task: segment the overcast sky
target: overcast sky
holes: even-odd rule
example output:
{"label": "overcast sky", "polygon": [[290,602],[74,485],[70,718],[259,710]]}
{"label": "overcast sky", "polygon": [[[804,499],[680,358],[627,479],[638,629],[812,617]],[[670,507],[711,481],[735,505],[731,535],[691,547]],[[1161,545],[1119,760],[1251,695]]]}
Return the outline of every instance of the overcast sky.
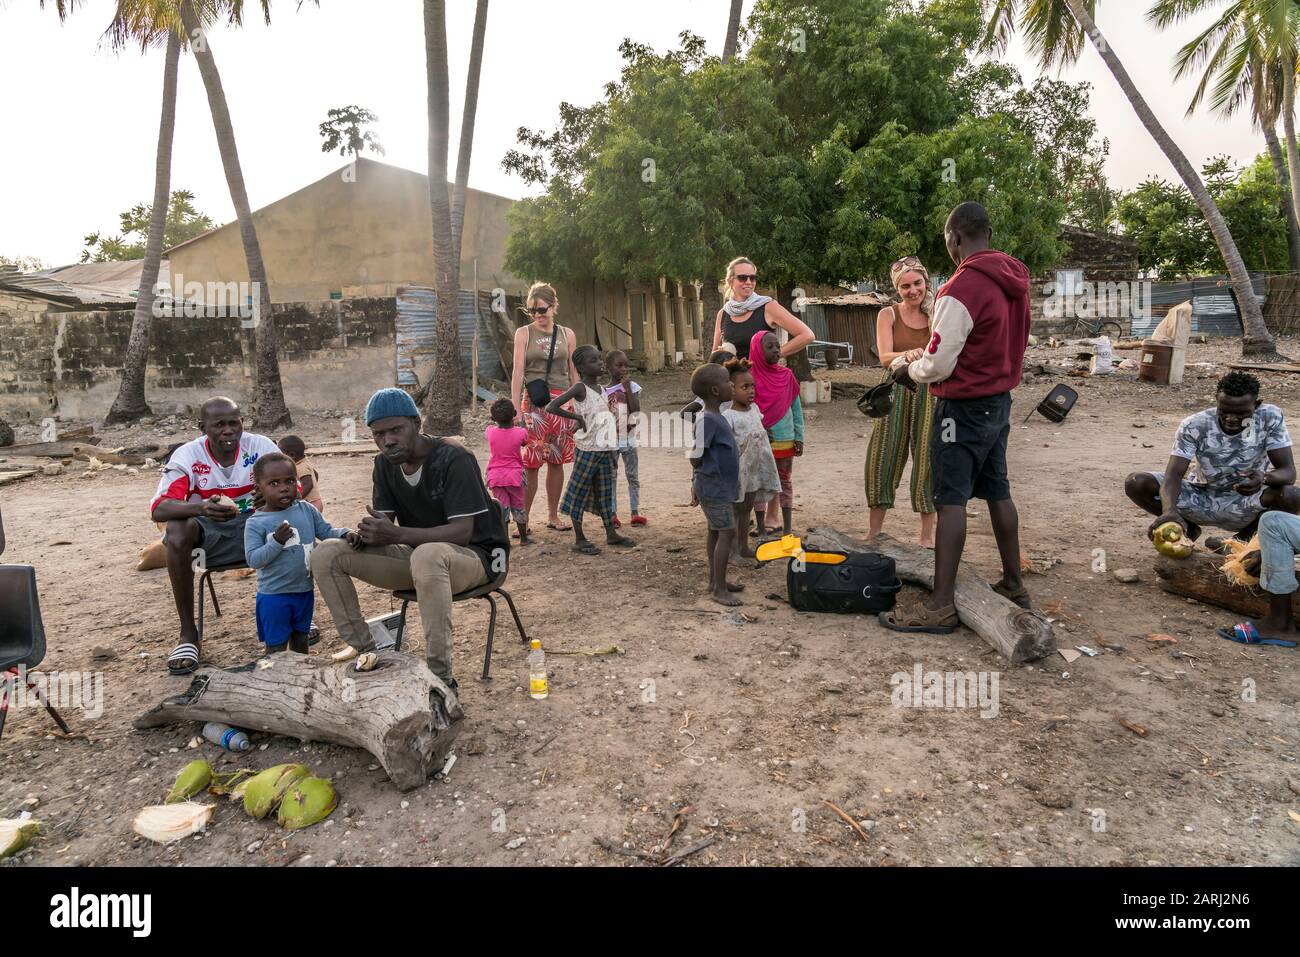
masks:
{"label": "overcast sky", "polygon": [[[64,25],[34,0],[0,0],[0,89],[5,90],[0,158],[0,255],[35,256],[54,266],[77,261],[86,232],[116,233],[118,212],[152,197],[163,53],[133,49],[114,55],[99,39],[113,9],[112,0],[90,0]],[[386,162],[422,172],[427,168],[425,67],[421,0],[322,0],[320,8],[279,0],[270,28],[255,18],[239,30],[217,29],[210,38],[228,98],[251,204],[257,209],[314,181],[344,163],[340,156],[323,154],[317,127],[330,108],[355,103],[376,112]],[[618,42],[628,36],[663,50],[685,29],[700,34],[720,53],[729,4],[720,0],[491,0],[470,186],[515,198],[527,194],[523,183],[499,168],[519,126],[552,129],[561,100],[589,105],[619,70]],[[1140,0],[1105,0],[1097,22],[1162,120],[1196,165],[1219,152],[1245,163],[1264,148],[1244,118],[1225,123],[1204,115],[1183,119],[1192,84],[1173,84],[1169,67],[1173,54],[1205,17],[1161,35],[1145,25]],[[187,54],[181,60],[172,187],[194,191],[199,208],[221,223],[234,218],[198,70]],[[1094,83],[1092,110],[1111,146],[1109,173],[1113,184],[1129,189],[1150,175],[1175,176],[1092,48],[1062,78]],[[452,142],[450,162],[454,167],[474,0],[451,0],[448,27],[451,62]],[[1030,81],[1038,73],[1017,42],[1007,55]]]}

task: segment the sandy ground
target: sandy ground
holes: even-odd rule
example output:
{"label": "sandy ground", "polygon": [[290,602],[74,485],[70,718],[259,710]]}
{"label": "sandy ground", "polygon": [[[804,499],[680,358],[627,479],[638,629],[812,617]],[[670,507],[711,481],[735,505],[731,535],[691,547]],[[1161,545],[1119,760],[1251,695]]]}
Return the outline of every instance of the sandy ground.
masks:
{"label": "sandy ground", "polygon": [[[1059,378],[1033,377],[1016,393],[1011,463],[1026,555],[1061,563],[1027,580],[1037,606],[1055,618],[1061,648],[1084,644],[1103,653],[1068,664],[1059,654],[1030,666],[1011,666],[967,629],[950,636],[897,636],[867,618],[798,614],[770,596],[784,594],[784,567],[742,568],[743,617],[703,601],[703,522],[686,504],[688,468],[680,451],[642,450],[643,511],[652,519],[634,552],[573,556],[567,535],[542,530],[541,543],[515,553],[509,582],[529,631],[554,652],[621,647],[617,656],[550,655],[552,694],[543,702],[527,697],[525,656],[507,616],[500,625],[491,683],[476,681],[488,611],[480,602],[457,606],[455,639],[466,721],[449,778],[400,794],[366,753],[259,734],[246,755],[188,747],[196,725],[135,732],[130,719],[190,680],[167,677],[163,663],[177,633],[164,571],[136,572],[136,554],[155,534],[144,514],[156,477],[109,471],[84,479],[81,469],[0,488],[9,545],[4,560],[36,566],[49,647],[41,670],[102,672],[105,705],[99,717],[69,710],[74,736],[64,739],[38,708],[12,711],[0,747],[0,818],[34,798],[46,834],[13,866],[75,864],[637,864],[638,858],[601,848],[598,838],[630,852],[655,853],[681,813],[670,851],[715,838],[685,864],[1300,864],[1297,651],[1236,646],[1213,635],[1231,614],[1166,595],[1156,587],[1144,518],[1121,495],[1127,472],[1163,466],[1177,422],[1212,402],[1213,384],[1236,345],[1193,345],[1187,382],[1171,389],[1124,381],[1069,379],[1082,398],[1064,425],[1025,416]],[[222,800],[207,833],[164,848],[134,837],[129,823],[140,807],[160,800],[178,770],[199,753],[224,769],[301,760],[337,785],[342,805],[327,823],[290,835]],[[869,424],[848,400],[810,408],[807,453],[795,466],[797,529],[825,523],[860,536],[867,525],[861,472]],[[890,677],[919,665],[926,671],[998,673],[997,716],[974,709],[894,708]],[[217,667],[242,664],[256,654],[252,580],[228,578],[218,585],[225,615],[211,621],[203,657]],[[369,498],[370,458],[338,456],[321,461],[328,516],[350,524]],[[965,559],[992,579],[998,566],[986,508],[974,501]],[[642,377],[648,409],[678,409],[687,399],[685,371]],[[106,446],[194,435],[187,419],[165,418],[151,426],[105,432]],[[300,417],[297,431],[315,444],[338,440],[338,410]],[[1264,397],[1291,413],[1300,377],[1267,375]],[[1129,586],[1091,569],[1093,549],[1104,548],[1109,568],[1137,567],[1142,580]],[[327,609],[318,600],[319,655],[338,646]],[[917,519],[906,509],[893,515],[885,530],[911,538]],[[362,589],[368,615],[391,608],[387,593]],[[484,461],[481,414],[468,420],[469,443]],[[1034,349],[1029,359],[1062,362],[1075,349]],[[874,382],[879,372],[837,372],[843,381]],[[1150,729],[1143,739],[1116,722],[1116,714]],[[826,802],[864,822],[860,836]],[[1155,631],[1175,636],[1173,645],[1145,641]]]}

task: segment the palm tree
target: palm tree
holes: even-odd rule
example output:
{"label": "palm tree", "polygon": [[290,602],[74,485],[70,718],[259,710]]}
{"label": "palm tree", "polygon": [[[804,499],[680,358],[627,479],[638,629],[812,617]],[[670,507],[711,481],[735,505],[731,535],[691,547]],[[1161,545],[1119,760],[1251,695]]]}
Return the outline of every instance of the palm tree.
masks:
{"label": "palm tree", "polygon": [[[220,156],[236,213],[250,281],[255,288],[254,322],[256,389],[255,424],[264,431],[291,425],[292,420],[284,400],[278,362],[276,329],[272,311],[269,285],[244,181],[231,119],[221,80],[200,13],[213,9],[215,0],[180,0],[177,11],[195,57],[207,94]],[[220,6],[232,24],[242,24],[243,0],[220,0]],[[260,0],[265,21],[269,24],[269,0]],[[170,8],[174,2],[158,3],[145,1],[148,6]]]}
{"label": "palm tree", "polygon": [[[135,421],[152,413],[145,396],[145,376],[147,367],[155,289],[160,268],[170,194],[170,180],[179,58],[181,41],[174,28],[166,30],[162,104],[155,167],[155,190],[137,300],[118,393],[105,419],[106,424]],[[151,46],[157,35],[152,29],[139,37],[117,28],[127,26],[123,3],[108,34],[115,49],[120,49],[131,39],[138,41],[143,52]],[[56,0],[53,6],[62,21],[76,5],[76,0]]]}
{"label": "palm tree", "polygon": [[467,78],[454,191],[452,200],[451,219],[452,240],[458,273],[462,249],[461,238],[465,211],[468,177],[471,157],[488,6],[488,0],[478,0],[476,10]]}
{"label": "palm tree", "polygon": [[[1189,116],[1208,94],[1212,111],[1230,117],[1241,105],[1250,104],[1254,124],[1263,131],[1279,184],[1288,200],[1287,213],[1292,249],[1292,268],[1300,272],[1300,192],[1297,187],[1296,139],[1294,129],[1294,79],[1297,65],[1296,44],[1297,17],[1300,9],[1292,0],[1234,0],[1222,16],[1181,48],[1175,60],[1176,80],[1203,67],[1203,72],[1188,110]],[[1225,0],[1158,0],[1147,17],[1162,29]],[[1286,127],[1288,162],[1283,162],[1275,128],[1280,115]]]}
{"label": "palm tree", "polygon": [[425,430],[438,435],[460,433],[460,383],[458,305],[458,265],[453,256],[447,172],[449,136],[449,89],[445,0],[424,0],[424,14],[428,123],[428,173],[437,316],[436,325],[435,371],[424,409]]}
{"label": "palm tree", "polygon": [[743,0],[731,0],[727,30],[722,56],[722,62],[728,62],[736,55],[738,44],[738,33],[741,16]]}
{"label": "palm tree", "polygon": [[984,38],[985,47],[1001,51],[1017,28],[1024,32],[1030,51],[1036,55],[1043,67],[1077,62],[1087,40],[1091,41],[1143,124],[1178,173],[1206,219],[1225,264],[1243,316],[1243,354],[1283,362],[1268,331],[1241,254],[1219,209],[1191,163],[1160,123],[1092,17],[1099,0],[988,0],[991,10]]}
{"label": "palm tree", "polygon": [[152,412],[145,398],[145,377],[148,360],[155,290],[160,268],[170,193],[170,179],[175,115],[180,39],[175,31],[168,30],[166,42],[161,115],[155,165],[155,190],[136,305],[118,393],[105,419],[106,424],[136,421]]}

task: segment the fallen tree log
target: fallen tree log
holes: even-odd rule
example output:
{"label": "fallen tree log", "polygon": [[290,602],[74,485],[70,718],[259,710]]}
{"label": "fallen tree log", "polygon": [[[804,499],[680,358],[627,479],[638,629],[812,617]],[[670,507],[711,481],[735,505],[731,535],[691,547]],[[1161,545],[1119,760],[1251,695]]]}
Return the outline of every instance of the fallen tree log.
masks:
{"label": "fallen tree log", "polygon": [[[1267,593],[1258,588],[1252,589],[1231,583],[1219,570],[1227,557],[1198,551],[1185,559],[1175,559],[1160,555],[1156,564],[1156,571],[1161,589],[1168,593],[1192,599],[1253,618],[1261,617],[1267,614],[1269,598]],[[1300,592],[1292,595],[1292,615],[1300,624]]]}
{"label": "fallen tree log", "polygon": [[357,672],[351,663],[337,664],[285,651],[233,669],[201,669],[184,693],[165,699],[132,722],[138,730],[181,721],[218,721],[239,728],[280,734],[306,741],[322,741],[364,749],[374,755],[397,787],[406,791],[421,785],[442,766],[463,724],[463,711],[454,692],[417,657],[392,651],[381,651],[374,671]]}
{"label": "fallen tree log", "polygon": [[100,436],[91,436],[90,438],[73,441],[65,440],[7,446],[4,451],[6,456],[64,458],[74,457],[79,451],[85,450],[93,454],[100,441]]}
{"label": "fallen tree log", "polygon": [[[1050,623],[1039,613],[1021,608],[994,592],[987,582],[974,573],[963,568],[958,571],[955,592],[955,602],[960,620],[1012,663],[1036,660],[1056,652],[1056,639]],[[902,543],[883,534],[873,546],[844,534],[831,527],[817,527],[810,530],[803,543],[809,550],[829,548],[847,552],[877,552],[894,559],[900,580],[932,589],[934,572],[933,551]]]}

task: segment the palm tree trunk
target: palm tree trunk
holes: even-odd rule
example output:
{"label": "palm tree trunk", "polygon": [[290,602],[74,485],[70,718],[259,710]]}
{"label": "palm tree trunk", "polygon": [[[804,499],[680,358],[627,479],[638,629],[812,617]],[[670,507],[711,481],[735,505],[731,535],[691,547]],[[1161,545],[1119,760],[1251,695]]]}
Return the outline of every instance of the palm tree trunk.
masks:
{"label": "palm tree trunk", "polygon": [[1293,196],[1289,183],[1287,164],[1284,159],[1282,148],[1274,128],[1266,122],[1261,123],[1278,184],[1283,196],[1283,207],[1288,223],[1288,246],[1291,271],[1300,274],[1300,225],[1293,202]]}
{"label": "palm tree trunk", "polygon": [[735,56],[738,45],[738,32],[742,9],[742,0],[731,0],[730,10],[726,36],[724,43],[722,58],[723,63],[729,62]]}
{"label": "palm tree trunk", "polygon": [[1300,150],[1298,150],[1294,115],[1295,107],[1295,69],[1283,69],[1283,106],[1282,111],[1288,163],[1293,212],[1300,220]]}
{"label": "palm tree trunk", "polygon": [[175,123],[175,114],[180,43],[179,37],[172,31],[167,37],[161,115],[156,155],[154,196],[138,295],[118,393],[105,419],[105,424],[132,422],[152,413],[145,396],[145,379],[149,353],[152,313],[163,248],[170,193],[170,175]]}
{"label": "palm tree trunk", "polygon": [[1188,159],[1160,123],[1136,87],[1123,64],[1103,36],[1085,6],[1084,0],[1064,0],[1076,21],[1090,39],[1145,127],[1174,167],[1202,211],[1225,263],[1240,306],[1243,323],[1243,356],[1277,356],[1275,344],[1265,325],[1262,313],[1242,257],[1221,212]]}
{"label": "palm tree trunk", "polygon": [[449,91],[445,0],[424,0],[428,120],[428,173],[437,310],[435,364],[424,412],[424,428],[433,435],[451,435],[461,433],[461,375],[459,351],[458,300],[459,259],[453,248],[447,174],[449,139]]}
{"label": "palm tree trunk", "polygon": [[454,253],[459,266],[462,250],[462,235],[466,201],[468,174],[470,166],[488,6],[488,0],[478,0],[474,24],[456,171],[456,178],[451,211],[451,230]]}
{"label": "palm tree trunk", "polygon": [[210,39],[203,32],[190,0],[183,0],[179,11],[187,34],[192,38],[191,48],[203,80],[213,121],[219,153],[236,213],[250,281],[253,285],[255,299],[254,325],[256,382],[255,425],[264,432],[293,424],[284,400],[277,355],[277,338],[268,282],[240,164],[233,127],[220,76],[210,46]]}

